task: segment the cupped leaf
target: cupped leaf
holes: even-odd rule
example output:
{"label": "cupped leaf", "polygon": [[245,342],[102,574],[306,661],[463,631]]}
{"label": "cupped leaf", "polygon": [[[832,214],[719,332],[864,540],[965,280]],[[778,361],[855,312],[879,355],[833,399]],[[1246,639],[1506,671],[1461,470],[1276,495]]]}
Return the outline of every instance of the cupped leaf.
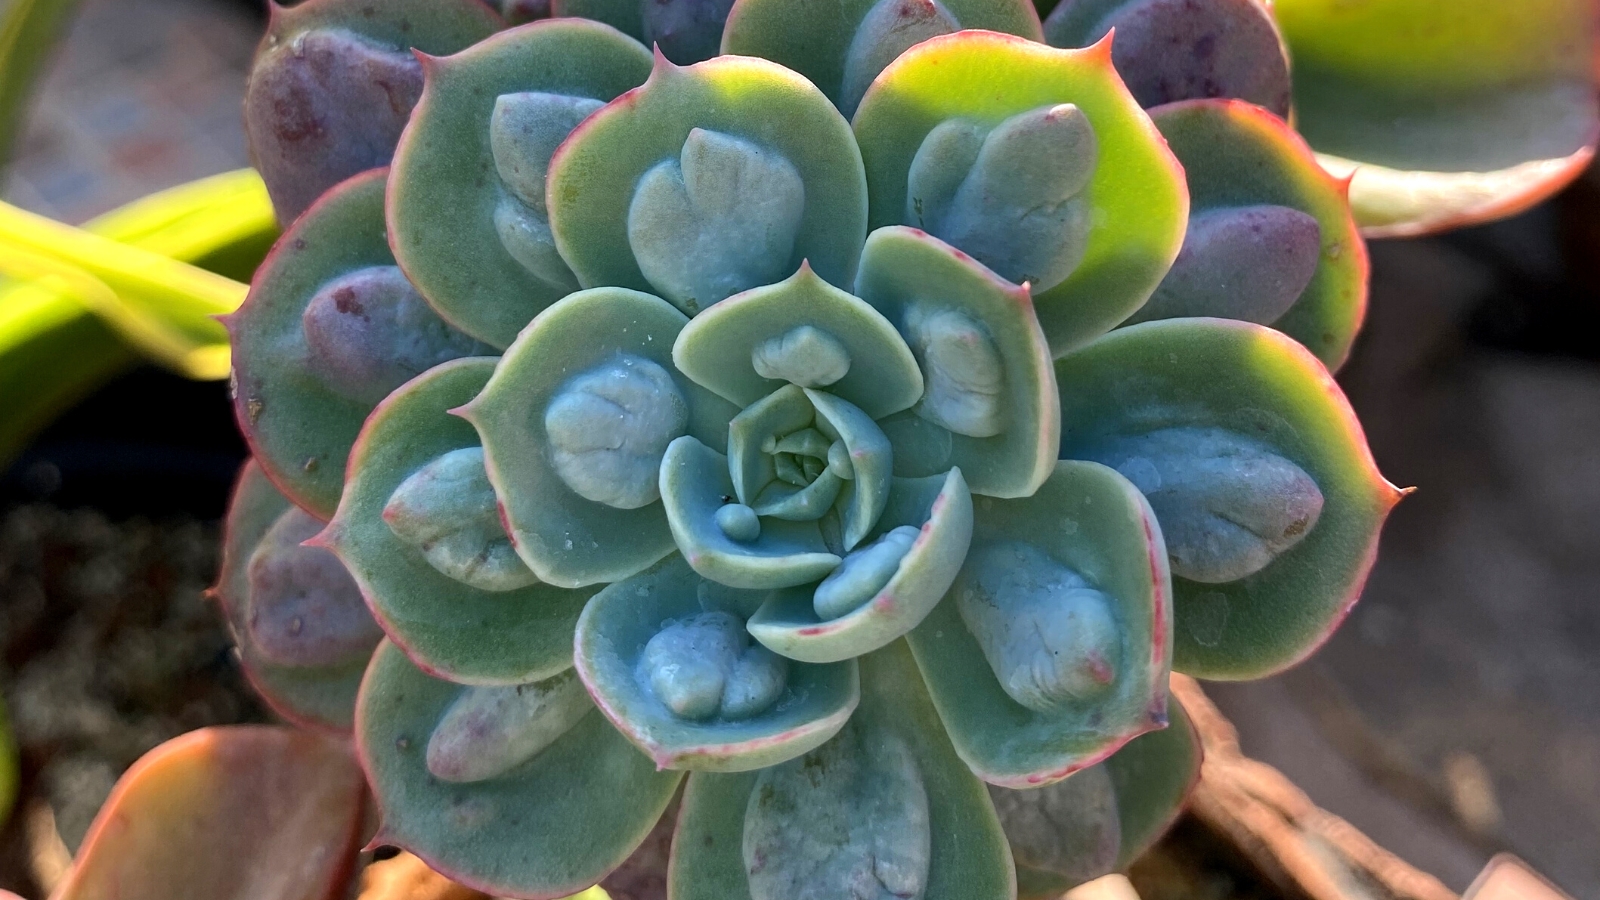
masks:
{"label": "cupped leaf", "polygon": [[331,516],[339,501],[347,456],[365,417],[386,393],[440,361],[487,352],[491,349],[450,328],[426,306],[396,268],[383,234],[384,169],[360,174],[330,191],[283,235],[258,270],[243,306],[224,320],[233,345],[233,400],[239,426],[263,470],[293,502],[322,518]]}
{"label": "cupped leaf", "polygon": [[1042,39],[1038,14],[1027,0],[804,0],[735,0],[723,36],[722,52],[767,58],[796,71],[814,83],[848,116],[853,115],[868,85],[890,61],[919,41],[964,29],[984,29],[1034,40]]}
{"label": "cupped leaf", "polygon": [[1287,118],[1290,112],[1291,88],[1287,51],[1272,17],[1270,1],[1248,0],[1063,0],[1049,15],[1044,24],[1045,42],[1058,47],[1088,47],[1115,31],[1111,58],[1137,100],[1146,108],[1184,100],[1208,98],[1238,98]]}
{"label": "cupped leaf", "polygon": [[1106,331],[1142,305],[1163,277],[1179,250],[1187,220],[1188,200],[1179,165],[1113,69],[1106,41],[1086,50],[1059,50],[1008,35],[970,31],[928,40],[908,51],[887,68],[869,90],[853,122],[867,170],[871,226],[916,225],[907,201],[913,162],[937,128],[950,122],[988,132],[1020,114],[1070,104],[1083,114],[1095,134],[1099,160],[1088,183],[1072,202],[1084,202],[1083,218],[1088,224],[1082,259],[1064,281],[1034,294],[1035,313],[1055,355],[1060,355]]}
{"label": "cupped leaf", "polygon": [[701,578],[676,555],[645,572],[604,589],[588,604],[578,626],[575,652],[578,671],[603,714],[662,768],[725,772],[754,770],[792,759],[827,741],[844,725],[859,700],[859,677],[853,660],[829,665],[791,664],[750,641],[743,622],[764,594],[730,589]]}
{"label": "cupped leaf", "polygon": [[1349,207],[1346,184],[1326,174],[1304,142],[1284,122],[1263,109],[1237,101],[1201,100],[1167,105],[1150,113],[1184,168],[1191,196],[1191,226],[1178,260],[1151,300],[1125,323],[1189,316],[1233,318],[1272,326],[1303,343],[1332,370],[1342,365],[1365,314],[1369,268],[1367,251]]}
{"label": "cupped leaf", "polygon": [[875,420],[910,407],[923,395],[923,379],[915,358],[890,321],[866,302],[824,281],[806,264],[784,281],[732,296],[696,317],[682,330],[672,351],[678,369],[702,386],[743,407],[761,399],[787,383],[824,390],[853,404]]}
{"label": "cupped leaf", "polygon": [[1167,682],[1171,652],[1171,587],[1160,530],[1147,503],[1128,480],[1099,464],[1063,461],[1034,496],[1017,500],[980,499],[975,505],[973,548],[947,599],[907,638],[958,753],[981,779],[1003,787],[1024,788],[1046,785],[1102,760],[1136,736],[1165,724]]}
{"label": "cupped leaf", "polygon": [[291,7],[272,4],[268,28],[253,61],[244,97],[245,127],[253,162],[266,181],[281,223],[289,224],[331,186],[368,169],[387,164],[421,90],[424,76],[412,49],[435,55],[453,53],[489,36],[502,24],[500,18],[479,0],[387,0],[379,5],[363,0],[310,0]]}
{"label": "cupped leaf", "polygon": [[638,572],[672,552],[673,539],[658,499],[658,470],[668,443],[686,433],[723,447],[732,407],[673,369],[672,346],[688,318],[660,298],[621,288],[598,288],[569,296],[540,314],[510,347],[481,395],[460,411],[481,434],[490,477],[502,502],[502,514],[516,549],[536,575],[548,583],[573,587],[620,580]]}
{"label": "cupped leaf", "polygon": [[1009,900],[1017,895],[1011,855],[986,791],[953,751],[904,644],[894,643],[861,660],[863,703],[839,737],[799,759],[754,774],[691,774],[685,793],[669,869],[669,891],[674,900],[776,900],[798,896],[855,896],[875,898],[916,897],[925,900]]}
{"label": "cupped leaf", "polygon": [[583,286],[616,285],[661,293],[691,315],[732,294],[788,277],[807,260],[821,279],[845,289],[851,284],[865,232],[866,192],[859,154],[846,122],[816,88],[796,74],[764,60],[724,56],[681,69],[659,57],[648,81],[586,120],[558,150],[551,162],[547,194],[555,243]]}
{"label": "cupped leaf", "polygon": [[1334,0],[1277,0],[1273,8],[1294,57],[1297,127],[1335,176],[1351,176],[1350,197],[1357,219],[1370,237],[1425,234],[1513,215],[1550,196],[1583,171],[1593,154],[1600,123],[1594,92],[1593,49],[1595,19],[1588,0],[1543,0],[1513,4],[1487,0],[1381,0],[1353,6]]}
{"label": "cupped leaf", "polygon": [[1053,900],[1077,885],[1126,868],[1148,850],[1176,819],[1199,776],[1201,749],[1197,734],[1176,697],[1168,697],[1169,726],[1134,738],[1112,757],[1061,782],[1041,788],[1019,791],[991,786],[990,791],[1017,863],[1019,900]]}
{"label": "cupped leaf", "polygon": [[474,358],[444,363],[398,390],[373,412],[351,454],[349,477],[338,511],[319,540],[343,559],[388,637],[427,671],[463,684],[519,684],[551,677],[571,666],[571,632],[591,591],[570,590],[539,583],[513,590],[487,591],[454,579],[433,566],[421,548],[400,538],[383,516],[392,496],[412,475],[447,453],[478,444],[472,426],[447,412],[477,395],[494,370],[494,359]]}
{"label": "cupped leaf", "polygon": [[1121,840],[1115,870],[1124,870],[1156,843],[1177,819],[1199,779],[1203,754],[1199,734],[1184,708],[1175,696],[1168,695],[1169,724],[1167,728],[1137,737],[1102,764],[1109,772],[1116,794]]}
{"label": "cupped leaf", "polygon": [[[331,665],[293,665],[275,660],[259,647],[250,626],[251,600],[251,563],[260,544],[281,518],[299,511],[274,487],[253,459],[241,469],[225,520],[221,567],[218,581],[211,594],[219,603],[234,639],[242,670],[252,686],[274,711],[293,723],[326,731],[347,732],[352,728],[356,693],[370,653]],[[307,547],[305,553],[327,553]]]}
{"label": "cupped leaf", "polygon": [[1013,498],[1031,494],[1053,472],[1059,440],[1060,420],[1049,347],[1035,317],[1028,288],[1009,283],[958,250],[917,229],[893,226],[875,230],[868,238],[855,291],[901,330],[919,360],[927,388],[916,410],[882,423],[893,444],[896,475],[925,476],[958,466],[974,494]]}
{"label": "cupped leaf", "polygon": [[[1284,335],[1261,326],[1220,319],[1174,319],[1120,329],[1056,364],[1065,426],[1061,454],[1067,458],[1099,458],[1100,449],[1119,441],[1184,428],[1204,437],[1220,431],[1219,443],[1248,444],[1257,449],[1250,456],[1272,455],[1307,475],[1323,499],[1315,525],[1295,544],[1251,576],[1219,585],[1174,578],[1174,669],[1200,677],[1222,679],[1258,678],[1284,669],[1306,656],[1330,634],[1357,598],[1374,559],[1380,525],[1402,494],[1380,476],[1353,411],[1329,373],[1305,348]],[[1257,497],[1246,480],[1236,480],[1226,503],[1271,510],[1270,498]],[[1154,462],[1135,457],[1113,460],[1137,483],[1151,472]],[[1248,472],[1219,464],[1212,478]],[[1173,521],[1173,529],[1197,523]]]}
{"label": "cupped leaf", "polygon": [[200,729],[170,740],[146,754],[121,777],[87,833],[72,867],[50,896],[63,900],[96,900],[107,897],[154,900],[176,897],[315,898],[343,896],[355,874],[365,821],[365,785],[346,743],[285,727],[233,726]]}
{"label": "cupped leaf", "polygon": [[819,580],[838,566],[842,558],[830,550],[816,519],[790,520],[774,517],[760,518],[751,529],[748,521],[735,520],[720,511],[735,504],[736,490],[729,472],[729,459],[690,435],[674,440],[660,464],[660,490],[672,538],[690,566],[707,579],[729,586],[753,590],[789,587]]}
{"label": "cupped leaf", "polygon": [[387,216],[389,238],[400,266],[439,312],[458,328],[500,348],[507,347],[533,315],[576,288],[576,281],[554,250],[544,202],[544,173],[554,148],[585,115],[647,79],[651,58],[643,46],[609,28],[579,18],[539,22],[502,32],[453,56],[426,60],[421,98],[399,142],[390,176]]}
{"label": "cupped leaf", "polygon": [[564,897],[593,885],[624,861],[645,838],[670,802],[682,775],[659,771],[593,710],[534,756],[493,779],[468,782],[442,781],[429,772],[427,761],[429,740],[448,710],[467,688],[430,677],[415,667],[397,647],[385,641],[378,649],[363,685],[357,716],[356,746],[383,821],[374,843],[400,845],[457,883],[492,894],[546,898]]}
{"label": "cupped leaf", "polygon": [[812,662],[828,662],[853,658],[881,648],[915,628],[947,592],[965,557],[972,533],[972,499],[959,468],[939,477],[894,480],[885,513],[863,547],[846,556],[838,568],[819,586],[794,588],[774,593],[749,620],[749,630],[762,644],[788,658]]}

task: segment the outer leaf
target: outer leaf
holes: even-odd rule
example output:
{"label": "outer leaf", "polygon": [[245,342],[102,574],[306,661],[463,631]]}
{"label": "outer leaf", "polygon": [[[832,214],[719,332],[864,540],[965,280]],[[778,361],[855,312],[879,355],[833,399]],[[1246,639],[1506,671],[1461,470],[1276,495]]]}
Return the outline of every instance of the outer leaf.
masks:
{"label": "outer leaf", "polygon": [[424,91],[394,154],[386,213],[391,246],[404,272],[442,316],[462,330],[500,348],[508,346],[528,320],[567,291],[536,277],[508,254],[494,226],[495,209],[510,193],[496,174],[490,143],[490,118],[500,95],[535,91],[608,101],[643,82],[650,72],[650,54],[639,44],[593,22],[571,19],[536,23],[505,31],[450,57],[424,59]]}
{"label": "outer leaf", "polygon": [[425,670],[462,684],[521,684],[552,677],[571,666],[571,632],[591,591],[574,591],[541,584],[504,592],[481,591],[435,570],[415,547],[402,541],[381,518],[386,503],[405,478],[448,451],[477,445],[477,435],[468,423],[447,413],[478,393],[494,370],[494,359],[472,358],[439,365],[396,391],[373,411],[352,451],[347,484],[336,515],[319,540],[334,550],[352,573],[387,635]]}
{"label": "outer leaf", "polygon": [[1030,544],[1110,597],[1122,642],[1113,682],[1107,695],[1044,714],[1019,704],[1005,692],[951,594],[908,638],[935,704],[958,752],[978,777],[1002,787],[1025,788],[1049,784],[1108,757],[1132,738],[1165,724],[1167,677],[1172,652],[1170,579],[1159,529],[1147,503],[1130,482],[1103,465],[1062,461],[1037,494],[1023,500],[979,500],[975,510],[974,545],[1003,541]]}
{"label": "outer leaf", "polygon": [[435,779],[427,770],[424,750],[440,717],[462,688],[422,674],[397,648],[386,642],[378,649],[363,686],[357,713],[357,749],[384,822],[373,842],[401,845],[456,882],[491,894],[536,898],[561,898],[594,884],[626,859],[646,837],[678,789],[681,773],[659,771],[599,715],[591,712],[538,755],[495,780],[453,784]]}
{"label": "outer leaf", "polygon": [[[797,71],[818,86],[835,104],[840,104],[848,54],[865,18],[880,0],[736,0],[724,31],[722,52],[766,58]],[[939,0],[939,5],[956,20],[961,28],[991,30],[1037,41],[1043,39],[1037,12],[1024,0]],[[847,115],[854,113],[854,107],[844,110]]]}
{"label": "outer leaf", "polygon": [[370,168],[387,165],[421,86],[421,71],[409,54],[413,49],[437,56],[459,51],[495,32],[504,23],[489,6],[477,0],[386,0],[378,5],[364,0],[310,0],[290,7],[271,4],[267,30],[253,60],[245,94],[245,126],[253,161],[268,183],[280,220],[287,226],[330,187]]}
{"label": "outer leaf", "polygon": [[884,426],[895,445],[896,474],[915,477],[959,467],[974,493],[1002,497],[1028,496],[1053,472],[1059,442],[1060,424],[1049,347],[1038,324],[1028,288],[1007,282],[962,252],[916,229],[893,226],[875,230],[868,238],[856,287],[858,294],[906,332],[909,310],[955,310],[986,331],[1004,368],[999,405],[1003,430],[990,438],[955,433],[921,416],[903,417]]}
{"label": "outer leaf", "polygon": [[1353,411],[1324,367],[1298,343],[1265,327],[1218,319],[1176,319],[1121,329],[1056,364],[1065,425],[1061,454],[1069,458],[1092,452],[1095,444],[1115,435],[1133,435],[1171,426],[1199,425],[1229,429],[1263,442],[1311,475],[1326,499],[1319,521],[1306,537],[1255,575],[1227,584],[1214,585],[1174,580],[1174,669],[1200,677],[1220,679],[1260,678],[1296,663],[1323,642],[1355,602],[1374,559],[1380,525],[1402,494],[1379,475]]}
{"label": "outer leaf", "polygon": [[559,149],[551,163],[547,186],[551,223],[557,246],[583,286],[615,285],[651,291],[629,244],[627,221],[636,185],[647,170],[665,159],[676,158],[693,128],[727,134],[776,151],[796,168],[804,185],[804,211],[787,271],[797,271],[806,260],[823,279],[846,290],[852,282],[865,231],[866,191],[858,151],[843,119],[814,87],[796,74],[764,60],[724,56],[681,69],[659,56],[646,84],[618,99],[586,120]]}
{"label": "outer leaf", "polygon": [[917,479],[895,479],[884,514],[868,538],[869,542],[900,525],[912,525],[920,529],[918,536],[886,585],[852,612],[830,621],[820,621],[813,604],[814,585],[774,593],[748,622],[750,633],[772,650],[792,659],[821,662],[849,659],[877,650],[911,631],[931,612],[955,579],[972,536],[972,499],[959,468],[941,476]]}
{"label": "outer leaf", "polygon": [[[984,787],[963,765],[948,741],[904,645],[896,642],[861,660],[863,683],[862,704],[852,722],[869,749],[877,743],[898,739],[911,748],[927,792],[932,842],[927,884],[921,900],[1009,900],[1016,896],[1015,875],[1009,850]],[[743,849],[746,809],[760,800],[751,796],[757,777],[753,774],[724,775],[697,773],[689,777],[669,868],[669,892],[673,900],[751,900]]]}
{"label": "outer leaf", "polygon": [[1137,737],[1104,763],[1116,788],[1121,830],[1121,845],[1116,868],[1123,871],[1156,843],[1179,816],[1199,778],[1203,754],[1198,732],[1177,697],[1168,695],[1169,724],[1167,728]]}
{"label": "outer leaf", "polygon": [[600,709],[618,730],[646,752],[660,768],[723,772],[755,770],[799,756],[833,737],[849,718],[859,698],[859,677],[853,659],[830,665],[789,665],[785,690],[766,711],[746,719],[695,721],[675,716],[650,689],[640,670],[643,648],[665,623],[712,611],[730,612],[743,618],[760,600],[759,593],[730,590],[702,579],[677,555],[647,571],[603,590],[588,604],[578,626],[575,649],[578,672]]}
{"label": "outer leaf", "polygon": [[1053,352],[1058,356],[1106,331],[1141,306],[1160,281],[1179,250],[1187,220],[1188,202],[1180,166],[1112,68],[1107,41],[1085,50],[1059,50],[1014,37],[984,32],[964,32],[923,42],[896,60],[872,85],[853,122],[867,169],[872,227],[913,223],[904,221],[908,175],[912,159],[930,131],[945,120],[963,119],[991,127],[1018,113],[1056,104],[1075,103],[1095,129],[1102,159],[1087,190],[1092,205],[1087,250],[1082,262],[1064,282],[1034,297],[1035,311]]}
{"label": "outer leaf", "polygon": [[[13,282],[0,288],[0,394],[14,399],[0,433],[0,468],[7,465],[39,429],[57,414],[134,362],[133,353],[105,322],[64,291],[65,285]],[[84,230],[129,245],[184,261],[232,278],[248,278],[277,233],[265,188],[254,171],[243,170],[214,176],[154,194],[85,223]]]}
{"label": "outer leaf", "polygon": [[1098,42],[1114,29],[1118,34],[1111,53],[1121,73],[1143,105],[1149,107],[1192,99],[1225,97],[1241,99],[1266,108],[1283,118],[1290,115],[1290,77],[1287,50],[1271,16],[1272,0],[1065,0],[1050,13],[1044,27],[1046,43],[1061,47],[1083,47]]}
{"label": "outer leaf", "polygon": [[1553,194],[1583,170],[1591,158],[1600,125],[1593,85],[1594,12],[1588,0],[1531,0],[1513,5],[1491,0],[1378,0],[1353,6],[1336,0],[1278,0],[1274,8],[1296,64],[1295,97],[1299,128],[1333,174],[1354,176],[1349,193],[1357,218],[1369,236],[1406,236],[1429,233],[1512,215]]}
{"label": "outer leaf", "polygon": [[248,565],[255,548],[272,525],[292,504],[274,487],[253,459],[242,468],[225,518],[223,554],[218,583],[211,594],[219,601],[233,636],[243,672],[257,692],[280,716],[299,725],[347,734],[353,726],[356,693],[367,662],[365,658],[350,664],[331,667],[298,667],[279,664],[264,656],[252,641],[246,622],[249,596]]}
{"label": "outer leaf", "polygon": [[490,477],[502,502],[503,518],[519,554],[544,582],[572,587],[621,580],[664,558],[675,546],[660,504],[654,503],[631,509],[616,508],[581,497],[559,476],[552,463],[551,440],[544,425],[546,411],[563,390],[565,381],[625,353],[660,365],[672,378],[689,409],[689,432],[723,447],[732,407],[674,371],[670,353],[687,317],[659,298],[623,289],[605,288],[576,293],[540,314],[509,349],[481,394],[460,412],[481,434]]}
{"label": "outer leaf", "polygon": [[[1177,698],[1168,696],[1169,727],[1138,736],[1099,766],[1105,769],[1112,784],[1119,838],[1115,864],[1098,875],[1124,870],[1149,849],[1176,820],[1200,775],[1201,751],[1198,734]],[[1056,873],[1018,863],[1019,900],[1053,900],[1082,882]],[[1076,811],[1064,810],[1072,818],[1052,824],[1063,838],[1097,824],[1077,817]],[[1054,792],[1071,781],[1035,790]],[[1082,810],[1081,815],[1092,816],[1098,811]],[[1048,835],[1035,836],[1047,840]]]}
{"label": "outer leaf", "polygon": [[348,180],[329,192],[282,237],[258,271],[245,304],[225,321],[234,346],[234,407],[239,426],[264,471],[292,501],[323,519],[333,515],[343,482],[346,456],[373,402],[352,399],[335,391],[326,378],[307,366],[308,345],[302,319],[309,304],[330,282],[364,269],[394,265],[381,227],[385,170],[373,170]]}
{"label": "outer leaf", "polygon": [[[1337,370],[1344,362],[1365,314],[1370,266],[1366,249],[1350,209],[1346,184],[1332,178],[1319,167],[1309,148],[1285,123],[1265,110],[1239,101],[1203,100],[1171,104],[1150,112],[1185,170],[1194,214],[1220,208],[1272,203],[1311,214],[1320,225],[1322,250],[1313,279],[1292,308],[1270,325],[1303,343],[1331,369]],[[1135,313],[1130,322],[1144,321],[1142,313]]]}
{"label": "outer leaf", "polygon": [[354,875],[364,824],[364,784],[346,744],[288,728],[265,726],[212,727],[182,735],[150,751],[122,776],[86,835],[72,869],[51,896],[59,900],[97,900],[108,896],[131,900],[167,900],[174,897],[331,900],[344,896]]}

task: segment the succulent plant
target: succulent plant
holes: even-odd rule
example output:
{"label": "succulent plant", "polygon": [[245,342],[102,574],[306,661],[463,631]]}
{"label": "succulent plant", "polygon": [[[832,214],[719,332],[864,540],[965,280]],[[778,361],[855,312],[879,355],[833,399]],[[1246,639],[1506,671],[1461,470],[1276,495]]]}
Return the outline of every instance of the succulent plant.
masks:
{"label": "succulent plant", "polygon": [[[332,728],[350,724],[383,821],[378,835],[463,883],[501,895],[553,898],[602,882],[641,847],[679,795],[666,880],[674,898],[1041,898],[1129,863],[1177,814],[1199,759],[1168,674],[1253,679],[1293,665],[1323,641],[1357,598],[1397,491],[1379,476],[1354,415],[1328,372],[1344,360],[1365,310],[1367,257],[1344,191],[1288,126],[1289,73],[1275,23],[1255,0],[1069,0],[1043,21],[1028,0],[570,0],[517,13],[534,20],[409,68],[393,41],[429,48],[468,42],[487,14],[477,1],[385,4],[311,0],[273,22],[330,54],[320,69],[268,40],[253,78],[249,115],[282,122],[265,86],[319,75],[305,108],[327,110],[326,149],[296,157],[275,137],[255,149],[289,227],[232,317],[236,410],[255,457],[235,497],[220,593],[253,678],[286,717]],[[390,110],[369,110],[373,86],[401,71],[416,89]],[[354,160],[385,166],[327,184]]]}

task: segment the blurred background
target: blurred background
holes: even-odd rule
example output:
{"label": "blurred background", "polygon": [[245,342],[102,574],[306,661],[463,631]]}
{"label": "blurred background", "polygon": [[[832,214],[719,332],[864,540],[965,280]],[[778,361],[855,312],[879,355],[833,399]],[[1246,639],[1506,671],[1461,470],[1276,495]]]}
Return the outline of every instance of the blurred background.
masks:
{"label": "blurred background", "polygon": [[[1206,687],[1240,729],[1244,751],[1281,769],[1316,802],[1459,892],[1501,849],[1518,853],[1576,897],[1600,897],[1600,170],[1553,200],[1514,220],[1433,239],[1373,243],[1372,309],[1352,361],[1340,375],[1388,479],[1419,491],[1397,508],[1364,599],[1327,647],[1300,668],[1266,682]],[[0,839],[0,887],[23,888],[39,831],[52,828],[70,852],[121,771],[142,753],[171,736],[204,725],[265,719],[232,664],[221,620],[201,595],[217,568],[218,517],[245,451],[233,425],[224,383],[191,381],[135,365],[46,430],[0,477],[0,687],[23,753],[23,805]],[[45,79],[15,163],[4,173],[3,196],[22,207],[76,224],[157,189],[247,165],[239,111],[245,70],[263,21],[256,0],[85,0]]]}

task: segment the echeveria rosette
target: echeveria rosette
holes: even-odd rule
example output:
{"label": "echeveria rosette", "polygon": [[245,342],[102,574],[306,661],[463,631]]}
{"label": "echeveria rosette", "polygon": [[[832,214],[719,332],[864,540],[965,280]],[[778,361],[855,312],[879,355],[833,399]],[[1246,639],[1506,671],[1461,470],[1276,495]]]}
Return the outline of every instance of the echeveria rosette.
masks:
{"label": "echeveria rosette", "polygon": [[489,36],[504,23],[481,0],[384,0],[380,3],[353,3],[346,0],[308,0],[293,6],[269,3],[270,21],[251,66],[244,99],[244,120],[252,161],[264,179],[281,223],[288,225],[332,185],[373,167],[386,165],[423,87],[423,73],[412,49],[435,55],[455,53]]}
{"label": "echeveria rosette", "polygon": [[[1190,206],[1181,168],[1112,67],[1108,41],[1083,50],[1060,50],[1011,36],[985,32],[962,32],[926,40],[897,58],[873,82],[852,122],[866,166],[872,226],[905,225],[920,228],[957,246],[1012,282],[1030,282],[1036,315],[1054,353],[1060,355],[1100,335],[1135,312],[1154,291],[1179,251]],[[969,224],[983,209],[977,198],[987,193],[1001,199],[1004,212],[993,216],[982,247],[973,244]],[[1053,213],[1046,222],[1026,212],[1042,204]],[[1046,164],[1024,165],[1043,152],[1055,155]]]}
{"label": "echeveria rosette", "polygon": [[1515,4],[1492,0],[1380,0],[1353,5],[1336,0],[1275,0],[1274,9],[1294,59],[1297,125],[1329,171],[1351,178],[1351,201],[1358,219],[1368,235],[1382,237],[1426,234],[1514,215],[1555,193],[1588,167],[1600,130],[1600,111],[1595,94],[1594,46],[1596,18],[1589,0],[1531,0]]}
{"label": "echeveria rosette", "polygon": [[[806,890],[950,900],[1047,896],[1131,861],[1170,821],[1192,782],[1199,752],[1167,685],[1173,665],[1209,677],[1250,677],[1287,666],[1325,636],[1357,591],[1394,490],[1381,480],[1326,369],[1345,354],[1364,301],[1365,258],[1340,189],[1273,113],[1238,101],[1177,99],[1210,76],[1284,114],[1282,48],[1256,0],[1202,4],[1207,15],[1164,22],[1162,0],[1071,4],[1134,38],[1203,41],[1220,22],[1255,55],[1200,72],[1117,73],[1143,64],[1087,31],[1084,50],[1044,46],[1033,5],[1013,0],[673,0],[554,0],[551,19],[514,28],[454,56],[421,61],[427,83],[389,174],[358,177],[297,223],[233,325],[240,350],[240,411],[266,473],[329,523],[302,552],[335,551],[386,634],[362,682],[356,744],[385,822],[380,834],[465,884],[500,895],[557,898],[601,880],[676,817],[669,896],[788,900]],[[375,298],[428,339],[414,344],[328,314]],[[347,450],[348,464],[318,477],[302,461]],[[634,39],[681,27],[654,58]],[[724,14],[723,55],[697,63]]]}
{"label": "echeveria rosette", "polygon": [[1149,110],[1152,118],[1183,167],[1191,197],[1190,222],[1181,252],[1148,303],[1122,324],[1178,317],[1219,317],[1268,325],[1297,339],[1333,370],[1343,364],[1366,311],[1369,269],[1368,252],[1348,204],[1348,179],[1334,179],[1319,166],[1311,150],[1285,122],[1264,109],[1238,100],[1184,100]]}
{"label": "echeveria rosette", "polygon": [[538,22],[505,31],[450,57],[424,58],[422,94],[396,149],[386,206],[388,234],[400,267],[449,322],[502,349],[544,307],[577,288],[576,279],[557,253],[550,232],[545,196],[545,172],[551,154],[578,122],[620,94],[641,84],[651,71],[651,56],[641,44],[599,23],[579,18]]}
{"label": "echeveria rosette", "polygon": [[323,731],[348,732],[353,726],[355,696],[372,651],[382,635],[362,601],[357,586],[332,555],[323,549],[298,546],[321,530],[324,523],[290,504],[252,459],[241,469],[225,522],[221,571],[211,596],[219,602],[234,639],[240,665],[249,682],[274,711],[290,722]]}
{"label": "echeveria rosette", "polygon": [[340,500],[347,456],[367,414],[394,388],[440,362],[493,351],[443,322],[395,265],[382,227],[386,169],[359,174],[329,190],[287,230],[258,269],[243,306],[225,319],[233,350],[232,392],[237,421],[259,465],[291,501],[321,518],[331,517]]}

